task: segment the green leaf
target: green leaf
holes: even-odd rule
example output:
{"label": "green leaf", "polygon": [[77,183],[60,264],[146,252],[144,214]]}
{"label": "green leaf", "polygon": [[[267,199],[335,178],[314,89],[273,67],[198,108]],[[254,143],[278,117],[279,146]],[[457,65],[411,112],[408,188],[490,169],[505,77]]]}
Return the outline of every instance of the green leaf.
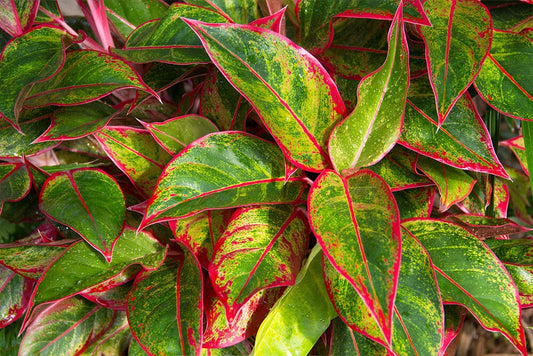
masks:
{"label": "green leaf", "polygon": [[123,49],[113,49],[113,52],[133,63],[144,63],[157,61],[176,64],[208,63],[209,59],[199,40],[192,30],[183,22],[181,18],[193,18],[208,22],[217,23],[228,22],[227,18],[216,12],[202,7],[186,4],[173,3],[168,9],[165,15],[159,20],[149,21],[138,27],[132,32],[125,44]]}
{"label": "green leaf", "polygon": [[[522,124],[522,128],[524,144],[526,163],[526,168],[533,167],[533,124],[527,121],[523,121]],[[528,168],[523,171],[529,176],[530,186],[533,192],[533,174],[529,174]],[[526,193],[527,195],[527,190]]]}
{"label": "green leaf", "polygon": [[518,294],[516,287],[502,263],[486,245],[475,236],[459,226],[447,222],[430,219],[413,219],[402,222],[403,229],[419,241],[427,251],[433,263],[441,295],[444,302],[463,305],[469,309],[483,326],[489,330],[499,331],[509,339],[522,353],[526,354],[524,331],[520,319],[521,315]]}
{"label": "green leaf", "polygon": [[336,315],[326,292],[322,272],[322,252],[318,243],[312,250],[307,261],[298,276],[294,285],[287,288],[282,296],[270,311],[258,330],[252,355],[299,355],[304,356],[308,354],[316,342],[328,327]]}
{"label": "green leaf", "polygon": [[24,356],[40,355],[63,356],[77,354],[96,341],[99,336],[112,326],[116,312],[98,306],[80,297],[64,299],[39,309],[27,328],[19,350],[19,355]]}
{"label": "green leaf", "polygon": [[511,2],[508,4],[503,4],[506,6],[491,6],[490,11],[494,29],[510,31],[518,33],[527,28],[533,27],[533,8],[531,5],[524,2]]}
{"label": "green leaf", "polygon": [[126,212],[124,196],[117,182],[105,172],[95,169],[79,169],[75,170],[55,173],[44,182],[39,199],[39,207],[49,218],[69,227],[80,235],[90,245],[98,251],[110,262],[112,258],[113,247],[124,226]]}
{"label": "green leaf", "polygon": [[117,356],[124,355],[127,350],[128,343],[131,338],[126,313],[120,311],[116,313],[113,323],[105,333],[93,343],[80,355],[83,356],[94,356],[98,355],[113,356]]}
{"label": "green leaf", "polygon": [[35,119],[19,123],[19,130],[15,129],[9,122],[5,121],[0,122],[0,158],[16,158],[24,156],[31,156],[36,155],[59,144],[59,142],[51,142],[33,143],[50,125],[50,119]]}
{"label": "green leaf", "polygon": [[440,202],[439,211],[444,212],[454,205],[462,201],[471,193],[476,182],[477,181],[465,172],[456,168],[448,166],[434,160],[424,157],[420,157],[417,163],[417,168],[436,184],[440,195]]}
{"label": "green leaf", "polygon": [[28,306],[29,298],[33,286],[33,282],[17,274],[6,267],[0,265],[0,328],[3,328],[10,324],[22,316]]}
{"label": "green leaf", "polygon": [[329,152],[333,165],[338,172],[346,171],[346,175],[360,167],[371,165],[379,161],[391,150],[399,136],[402,127],[405,108],[405,100],[409,84],[408,50],[400,6],[389,31],[389,50],[384,64],[377,70],[362,80],[358,87],[356,109],[342,121],[336,125],[331,134],[329,142]]}
{"label": "green leaf", "polygon": [[[327,139],[332,126],[345,111],[344,105],[334,82],[319,62],[307,52],[283,36],[269,30],[245,25],[223,24],[209,24],[191,20],[185,20],[199,36],[212,61],[224,75],[253,106],[289,161],[297,167],[310,171],[317,172],[327,167],[329,161],[326,150]],[[295,91],[306,95],[294,95]]]}
{"label": "green leaf", "polygon": [[133,334],[144,350],[150,354],[169,355],[198,355],[201,349],[201,345],[203,325],[202,321],[203,307],[203,283],[201,270],[193,255],[185,250],[185,256],[181,255],[178,261],[165,263],[158,270],[142,272],[137,278],[128,300],[128,320]]}
{"label": "green leaf", "polygon": [[496,155],[490,135],[469,94],[466,93],[457,100],[448,115],[446,121],[439,126],[438,117],[432,96],[427,94],[432,91],[426,76],[412,81],[408,96],[404,125],[398,143],[421,154],[457,168],[492,174],[507,178],[508,175]]}
{"label": "green leaf", "polygon": [[247,24],[259,18],[259,10],[257,0],[187,0],[188,3],[208,8],[212,8],[218,12],[226,15],[227,17],[232,19],[235,23]]}
{"label": "green leaf", "polygon": [[476,215],[462,214],[458,215],[449,215],[444,219],[462,226],[466,229],[471,232],[479,238],[484,240],[491,237],[495,237],[510,234],[525,232],[532,229],[525,227],[519,225],[510,219]]}
{"label": "green leaf", "polygon": [[124,38],[128,37],[130,33],[143,23],[153,19],[160,18],[164,16],[168,7],[164,2],[157,0],[139,0],[135,1],[127,0],[104,0],[105,5],[108,18],[113,24]]}
{"label": "green leaf", "polygon": [[[521,135],[509,139],[504,141],[500,141],[499,145],[507,147],[512,150],[526,175],[529,175],[528,167],[529,167],[528,163],[527,154],[525,146],[525,139],[523,135]],[[527,135],[529,142],[527,147],[532,147],[527,151],[532,152],[533,148],[533,133],[530,133],[531,128],[527,121],[521,122],[522,131],[526,137]],[[533,163],[533,155],[531,160]]]}
{"label": "green leaf", "polygon": [[407,189],[394,192],[394,197],[397,203],[400,214],[400,220],[417,217],[430,217],[434,203],[435,187],[423,187],[416,189]]}
{"label": "green leaf", "polygon": [[141,90],[157,96],[143,81],[135,70],[121,58],[98,51],[85,50],[67,52],[64,64],[60,71],[50,79],[36,83],[29,93],[24,104],[29,107],[39,107],[51,105],[75,105],[89,102],[99,99],[116,90],[130,88]]}
{"label": "green leaf", "polygon": [[295,174],[286,181],[285,176],[285,164],[282,153],[276,145],[249,134],[238,132],[224,132],[211,134],[196,141],[178,154],[166,167],[148,204],[141,228],[156,222],[191,216],[205,210],[227,208],[262,203],[263,204],[300,202],[306,185],[301,174]]}
{"label": "green leaf", "polygon": [[52,114],[50,127],[35,140],[34,143],[49,141],[60,141],[64,140],[75,139],[86,136],[104,127],[114,116],[120,112],[105,104],[99,101],[89,103],[71,107],[59,108]]}
{"label": "green leaf", "polygon": [[349,328],[341,319],[335,318],[332,323],[332,335],[329,348],[330,352],[330,355],[341,356],[363,355],[382,356],[387,356],[387,349],[379,344]]}
{"label": "green leaf", "polygon": [[401,245],[398,210],[390,189],[380,177],[368,170],[361,170],[353,175],[345,178],[332,171],[324,171],[315,181],[309,194],[308,207],[310,223],[317,239],[324,250],[324,254],[340,274],[347,279],[364,301],[388,343],[392,335],[392,326],[393,308],[400,266]]}
{"label": "green leaf", "polygon": [[31,188],[31,180],[25,165],[21,163],[0,163],[0,213],[1,213],[4,202],[9,201],[14,202],[23,199],[29,192]]}
{"label": "green leaf", "polygon": [[237,312],[255,293],[263,289],[289,285],[293,284],[300,269],[308,243],[309,230],[304,212],[292,206],[276,205],[241,208],[234,213],[224,233],[217,241],[209,268],[209,275],[215,291],[226,307],[226,311],[229,319],[233,319]]}
{"label": "green leaf", "polygon": [[0,28],[1,28],[12,36],[16,36],[20,35],[31,27],[38,11],[39,1],[33,0],[0,0]]}
{"label": "green leaf", "polygon": [[134,229],[127,227],[118,239],[115,245],[112,259],[109,263],[96,251],[82,241],[74,244],[67,248],[61,256],[55,260],[40,278],[32,297],[33,304],[38,304],[59,299],[73,295],[83,290],[112,278],[120,273],[133,264],[139,264],[145,269],[150,270],[159,268],[167,252],[154,237],[144,232],[136,233]]}
{"label": "green leaf", "polygon": [[136,128],[124,126],[108,126],[94,135],[106,153],[120,170],[122,171],[145,196],[150,196],[155,188],[157,180],[161,174],[165,165],[170,161],[171,157],[152,137],[148,131]]}
{"label": "green leaf", "polygon": [[533,55],[533,39],[521,34],[495,30],[493,34],[493,40],[490,52],[474,84],[481,97],[493,108],[507,116],[527,120],[533,120],[533,83],[532,79],[533,73],[529,60]]}
{"label": "green leaf", "polygon": [[209,120],[201,116],[192,114],[173,118],[160,122],[147,123],[141,121],[141,123],[150,133],[157,142],[171,155],[175,155],[192,142],[210,133],[218,131],[218,128]]}
{"label": "green leaf", "polygon": [[472,83],[480,71],[491,45],[492,35],[491,17],[486,6],[475,0],[425,0],[424,8],[433,27],[419,27],[426,46],[426,56],[431,84],[435,95],[435,99],[438,115],[438,126],[440,127],[456,102]]}
{"label": "green leaf", "polygon": [[39,26],[18,37],[13,38],[4,48],[0,56],[0,91],[2,95],[0,99],[0,116],[18,126],[18,118],[24,100],[31,89],[32,84],[50,77],[56,73],[63,65],[65,58],[65,38],[67,34],[64,30],[49,26]]}

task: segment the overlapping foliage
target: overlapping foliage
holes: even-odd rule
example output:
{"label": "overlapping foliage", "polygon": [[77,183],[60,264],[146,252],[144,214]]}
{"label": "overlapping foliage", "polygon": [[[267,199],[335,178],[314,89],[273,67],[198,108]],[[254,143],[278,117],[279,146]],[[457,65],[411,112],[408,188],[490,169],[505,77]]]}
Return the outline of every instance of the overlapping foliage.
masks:
{"label": "overlapping foliage", "polygon": [[521,310],[533,306],[533,240],[527,236],[531,226],[528,168],[533,162],[533,6],[530,1],[432,0],[187,0],[169,4],[156,0],[78,0],[84,17],[64,18],[56,0],[0,1],[0,240],[0,327],[13,352],[23,355],[289,355],[445,355],[469,312],[485,329],[503,334],[522,355],[527,353]]}

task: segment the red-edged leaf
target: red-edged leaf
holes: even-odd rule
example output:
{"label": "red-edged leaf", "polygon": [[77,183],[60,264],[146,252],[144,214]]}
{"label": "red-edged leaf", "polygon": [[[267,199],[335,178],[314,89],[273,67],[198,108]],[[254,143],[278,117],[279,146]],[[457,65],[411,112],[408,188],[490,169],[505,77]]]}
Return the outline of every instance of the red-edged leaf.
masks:
{"label": "red-edged leaf", "polygon": [[173,118],[160,122],[147,123],[141,121],[141,123],[150,133],[153,137],[169,154],[174,155],[178,153],[185,147],[195,140],[200,138],[210,133],[218,131],[218,128],[209,120],[201,116],[192,114]]}
{"label": "red-edged leaf", "polygon": [[[230,82],[247,98],[258,113],[266,127],[291,163],[300,168],[315,172],[322,170],[330,164],[326,151],[327,137],[332,126],[346,110],[334,82],[319,62],[304,49],[298,46],[285,37],[272,31],[247,25],[221,24],[209,24],[191,20],[186,20],[199,36],[212,61]],[[307,92],[306,96],[293,95],[294,91]]]}
{"label": "red-edged leaf", "polygon": [[[81,291],[79,294],[85,298],[105,308],[116,310],[126,310],[128,294],[131,290],[135,276],[141,271],[142,267],[138,265],[134,265],[127,268],[117,275],[105,281]],[[144,265],[144,267],[151,270],[153,266]],[[162,263],[163,258],[158,262]]]}
{"label": "red-edged leaf", "polygon": [[401,220],[417,217],[430,217],[434,203],[434,199],[436,188],[434,187],[424,187],[416,189],[408,189],[394,192],[394,196],[398,206]]}
{"label": "red-edged leaf", "polygon": [[25,333],[19,349],[19,355],[29,356],[36,355],[46,355],[79,354],[93,343],[110,328],[117,312],[103,308],[80,297],[75,297],[67,299],[63,299],[48,306],[40,308],[34,315]]}
{"label": "red-edged leaf", "polygon": [[7,268],[0,266],[0,328],[3,328],[20,318],[26,310],[30,298],[31,292],[34,282],[21,276],[16,274]]}
{"label": "red-edged leaf", "polygon": [[396,293],[400,263],[401,246],[398,209],[391,190],[380,177],[368,170],[361,170],[353,175],[344,178],[332,171],[324,171],[315,181],[311,189],[308,202],[309,216],[312,228],[328,259],[337,270],[357,291],[377,322],[386,340],[390,342],[392,335],[393,304]]}
{"label": "red-edged leaf", "polygon": [[331,335],[328,341],[328,356],[332,356],[345,354],[356,355],[361,355],[384,356],[388,355],[387,349],[381,345],[362,335],[349,328],[340,318],[337,318],[332,321],[331,330],[330,329]]}
{"label": "red-edged leaf", "polygon": [[200,100],[200,105],[199,110],[201,114],[210,119],[222,130],[244,130],[245,126],[246,115],[251,108],[249,103],[222,75],[218,70],[214,69],[208,73],[205,79],[199,96]]}
{"label": "red-edged leaf", "polygon": [[283,20],[285,13],[286,7],[283,7],[282,9],[268,16],[254,20],[249,24],[251,25],[264,28],[269,29],[275,32],[280,33],[283,25]]}
{"label": "red-edged leaf", "polygon": [[31,84],[48,78],[56,73],[63,65],[65,58],[65,40],[67,33],[62,29],[50,26],[39,26],[9,41],[0,55],[0,90],[2,94],[0,98],[0,116],[18,126],[18,117],[22,108],[22,104],[31,89]]}
{"label": "red-edged leaf", "polygon": [[258,18],[259,14],[259,8],[256,0],[190,0],[187,2],[200,6],[213,9],[238,23],[247,24]]}
{"label": "red-edged leaf", "polygon": [[18,36],[31,27],[36,16],[39,6],[39,0],[0,0],[0,28],[1,28],[12,36]]}
{"label": "red-edged leaf", "polygon": [[160,0],[141,0],[137,1],[121,0],[104,0],[107,16],[121,35],[125,38],[137,27],[141,25],[145,22],[153,19],[157,19],[163,17],[167,11],[168,5],[164,2]]}
{"label": "red-edged leaf", "polygon": [[235,212],[226,230],[216,243],[209,269],[209,274],[215,291],[226,307],[228,319],[233,319],[242,306],[258,291],[264,289],[294,284],[297,274],[300,270],[308,242],[309,229],[303,211],[292,206],[283,205],[241,208]]}
{"label": "red-edged leaf", "polygon": [[[115,313],[115,317],[112,324],[103,335],[102,335],[85,350],[85,354],[93,356],[100,355],[121,355],[125,353],[127,349],[127,346],[131,339],[131,334],[128,323],[126,313],[122,311]],[[130,354],[128,355],[132,356],[134,355]]]}
{"label": "red-edged leaf", "polygon": [[443,212],[447,210],[452,206],[462,201],[471,193],[476,181],[476,180],[463,171],[443,164],[425,157],[420,157],[417,163],[417,168],[421,170],[425,175],[435,183],[439,191],[440,197],[440,202],[439,211]]}
{"label": "red-edged leaf", "polygon": [[147,270],[156,269],[161,265],[166,254],[166,249],[161,246],[153,236],[144,232],[137,234],[133,229],[128,227],[124,231],[116,243],[112,261],[108,262],[96,251],[82,241],[73,244],[62,253],[41,276],[33,293],[32,300],[33,305],[56,300],[70,296],[115,277],[120,274],[128,267],[137,263]]}
{"label": "red-edged leaf", "polygon": [[234,210],[213,210],[203,212],[187,218],[169,221],[169,225],[177,241],[186,246],[198,259],[202,267],[207,269],[212,257],[213,249],[215,244],[226,228],[232,214]]}
{"label": "red-edged leaf", "polygon": [[509,219],[475,215],[450,215],[444,218],[445,220],[456,223],[481,239],[485,239],[490,237],[494,237],[511,234],[531,231],[531,228],[526,227],[519,225],[515,222]]}
{"label": "red-edged leaf", "polygon": [[103,148],[106,153],[120,170],[124,172],[136,187],[146,196],[150,196],[154,189],[157,181],[163,170],[163,167],[167,164],[171,157],[152,137],[148,131],[136,128],[123,126],[108,126],[94,135]]}
{"label": "red-edged leaf", "polygon": [[64,65],[55,76],[47,80],[39,82],[33,85],[23,105],[30,107],[40,107],[52,105],[77,105],[81,103],[87,103],[99,99],[116,90],[130,88],[145,91],[157,97],[156,93],[144,83],[141,77],[129,64],[119,57],[101,52],[89,50],[70,51],[66,55]]}
{"label": "red-edged leaf", "polygon": [[99,101],[95,101],[87,104],[70,107],[61,108],[57,110],[52,114],[50,127],[40,136],[33,142],[58,141],[76,139],[86,136],[104,127],[119,111]]}
{"label": "red-edged leaf", "polygon": [[461,331],[465,318],[468,313],[464,307],[457,305],[444,305],[445,317],[445,323],[446,333],[440,349],[439,355],[446,355],[446,351],[452,342],[459,333]]}
{"label": "red-edged leaf", "polygon": [[401,132],[405,108],[405,100],[409,85],[409,79],[408,50],[402,17],[402,8],[400,7],[389,30],[389,50],[386,60],[380,68],[361,81],[358,87],[356,108],[351,114],[335,126],[330,136],[329,143],[329,152],[333,165],[338,172],[343,172],[347,175],[360,167],[371,165],[382,159],[394,146]]}
{"label": "red-edged leaf", "polygon": [[476,89],[483,99],[496,110],[508,116],[520,119],[533,120],[533,81],[531,81],[532,71],[529,60],[533,55],[533,39],[524,34],[494,30],[493,35],[493,43],[489,54],[479,74],[474,83]]}
{"label": "red-edged leaf", "polygon": [[13,202],[21,200],[28,194],[31,188],[31,180],[25,165],[21,163],[0,163],[0,213],[1,213],[4,202],[9,201]]}
{"label": "red-edged leaf", "polygon": [[492,19],[494,29],[510,31],[519,33],[525,29],[533,27],[533,7],[527,4],[518,2],[510,2],[501,4],[488,5]]}
{"label": "red-edged leaf", "polygon": [[358,1],[360,0],[337,1],[307,0],[303,0],[298,3],[298,10],[297,14],[300,25],[300,42],[303,47],[307,48],[313,53],[319,53],[328,47],[333,37],[332,22],[332,17],[357,17],[388,20],[393,19],[395,14],[400,6],[404,7],[404,14],[405,21],[411,22],[427,26],[430,24],[419,0],[410,0],[406,1],[390,0],[374,1],[370,0]]}
{"label": "red-edged leaf", "polygon": [[442,298],[445,302],[462,305],[468,308],[483,326],[489,330],[502,332],[525,356],[526,352],[524,331],[521,321],[521,312],[517,288],[502,263],[486,245],[475,236],[459,226],[447,222],[430,219],[412,219],[402,222],[403,231],[409,234],[421,243],[427,251],[434,265]]}
{"label": "red-edged leaf", "polygon": [[490,49],[492,37],[492,26],[490,14],[485,5],[475,0],[425,0],[424,6],[433,27],[419,27],[426,46],[426,58],[438,114],[438,126],[440,127],[448,115],[453,106],[459,98],[467,89],[477,76]]}
{"label": "red-edged leaf", "polygon": [[114,49],[113,52],[133,63],[144,63],[156,61],[181,65],[188,64],[209,62],[209,58],[202,47],[201,43],[190,28],[183,22],[181,18],[192,18],[214,23],[228,22],[230,20],[219,13],[206,8],[188,4],[173,3],[168,9],[165,16],[158,20],[149,21],[138,27],[131,33],[126,42],[123,49]]}
{"label": "red-edged leaf", "polygon": [[526,175],[529,175],[527,158],[526,155],[526,151],[524,141],[524,137],[521,135],[504,141],[500,141],[499,144],[503,146],[507,147],[512,150]]}
{"label": "red-edged leaf", "polygon": [[39,137],[50,125],[50,120],[46,118],[39,118],[19,123],[19,131],[12,126],[9,122],[2,120],[0,123],[0,158],[18,158],[24,156],[31,156],[36,155],[50,149],[59,144],[59,142],[51,142],[33,143],[35,139]]}
{"label": "red-edged leaf", "polygon": [[281,151],[276,145],[249,134],[241,132],[223,132],[208,135],[194,142],[178,154],[166,167],[148,204],[141,228],[156,222],[185,217],[210,209],[222,209],[254,204],[273,204],[300,202],[306,185],[303,173],[293,175],[287,182],[285,178],[285,162]]}
{"label": "red-edged leaf", "polygon": [[449,113],[446,121],[439,126],[435,106],[431,98],[427,93],[431,90],[426,76],[411,82],[410,90],[408,95],[404,125],[398,143],[419,153],[460,169],[464,169],[486,173],[508,178],[508,175],[495,153],[490,135],[482,119],[478,113],[469,94],[465,93],[455,104]]}
{"label": "red-edged leaf", "polygon": [[143,349],[149,354],[168,355],[200,355],[202,345],[203,325],[202,317],[203,311],[203,281],[200,267],[193,255],[185,250],[185,256],[181,255],[178,261],[167,262],[155,271],[142,272],[137,278],[128,299],[128,319],[132,333]]}
{"label": "red-edged leaf", "polygon": [[39,206],[42,212],[52,219],[68,226],[73,230],[80,234],[82,238],[105,257],[107,261],[111,261],[113,247],[121,233],[124,226],[126,212],[124,196],[117,182],[105,172],[95,169],[80,169],[76,170],[55,173],[45,181],[39,197]]}

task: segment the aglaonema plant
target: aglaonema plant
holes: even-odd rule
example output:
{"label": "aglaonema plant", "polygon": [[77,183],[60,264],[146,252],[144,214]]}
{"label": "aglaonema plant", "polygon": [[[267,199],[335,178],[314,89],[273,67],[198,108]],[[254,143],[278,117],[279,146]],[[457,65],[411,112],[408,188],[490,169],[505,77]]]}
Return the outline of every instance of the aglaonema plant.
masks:
{"label": "aglaonema plant", "polygon": [[500,333],[523,355],[528,354],[521,311],[533,305],[533,241],[528,235],[531,226],[528,167],[533,164],[533,66],[533,6],[530,1],[423,0],[188,0],[169,4],[156,0],[77,0],[81,16],[64,17],[56,0],[3,1],[0,10],[0,230],[0,341],[6,354],[33,355],[454,355],[454,341],[468,313],[486,330]]}

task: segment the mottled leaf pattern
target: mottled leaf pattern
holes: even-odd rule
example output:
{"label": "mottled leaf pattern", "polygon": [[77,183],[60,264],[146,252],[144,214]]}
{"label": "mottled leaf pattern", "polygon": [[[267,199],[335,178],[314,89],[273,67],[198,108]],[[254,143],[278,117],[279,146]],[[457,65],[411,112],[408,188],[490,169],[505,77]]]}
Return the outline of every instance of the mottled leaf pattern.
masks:
{"label": "mottled leaf pattern", "polygon": [[28,194],[31,187],[31,181],[27,169],[23,164],[17,163],[0,163],[0,213],[1,213],[4,202],[9,201],[18,201]]}
{"label": "mottled leaf pattern", "polygon": [[10,324],[22,316],[25,311],[29,301],[32,287],[34,283],[3,266],[0,266],[0,328],[3,328]]}
{"label": "mottled leaf pattern", "polygon": [[39,5],[39,1],[35,0],[0,0],[0,27],[12,36],[16,36],[20,35],[32,25],[37,13]]}
{"label": "mottled leaf pattern", "polygon": [[50,124],[50,120],[45,118],[43,119],[36,119],[23,122],[19,124],[20,131],[18,131],[7,121],[0,122],[0,158],[11,158],[36,155],[50,149],[59,144],[59,142],[51,142],[33,143],[47,128]]}
{"label": "mottled leaf pattern", "polygon": [[166,4],[164,2],[157,0],[142,0],[138,1],[118,0],[104,0],[105,5],[108,18],[112,21],[114,26],[117,28],[121,35],[125,38],[137,27],[147,21],[160,18],[165,15],[167,8]]}

